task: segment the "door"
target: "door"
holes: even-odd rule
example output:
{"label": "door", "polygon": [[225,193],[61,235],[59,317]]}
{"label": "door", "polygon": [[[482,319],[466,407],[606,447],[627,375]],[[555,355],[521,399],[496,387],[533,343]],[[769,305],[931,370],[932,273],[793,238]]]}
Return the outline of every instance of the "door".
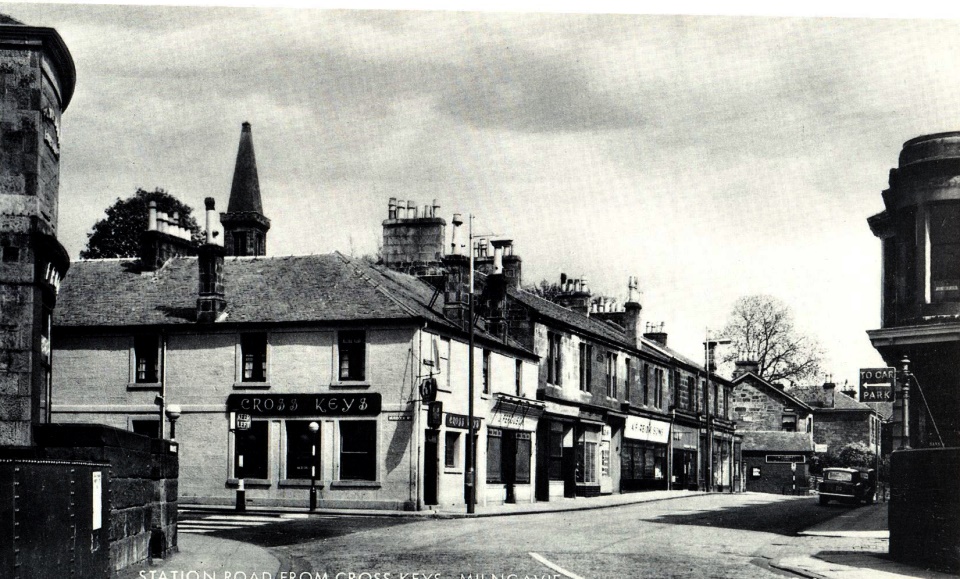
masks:
{"label": "door", "polygon": [[423,481],[424,505],[438,505],[438,463],[439,459],[438,444],[438,430],[427,430],[425,433]]}

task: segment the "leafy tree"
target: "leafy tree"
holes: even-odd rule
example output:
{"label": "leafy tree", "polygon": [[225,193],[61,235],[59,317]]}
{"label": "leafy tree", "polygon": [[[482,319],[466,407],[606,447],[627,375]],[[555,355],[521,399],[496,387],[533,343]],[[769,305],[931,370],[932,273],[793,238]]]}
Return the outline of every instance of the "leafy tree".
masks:
{"label": "leafy tree", "polygon": [[789,307],[777,298],[766,295],[752,295],[739,298],[733,308],[723,331],[725,336],[732,341],[732,346],[723,357],[723,362],[732,362],[744,355],[749,355],[759,366],[759,376],[770,382],[786,381],[794,383],[817,378],[820,371],[820,363],[823,353],[815,339],[801,334],[794,329],[793,316]]}
{"label": "leafy tree", "polygon": [[82,259],[133,257],[139,256],[141,234],[148,227],[148,206],[150,201],[156,201],[158,211],[169,214],[178,213],[179,225],[190,230],[194,241],[198,243],[202,241],[199,227],[192,215],[192,208],[177,199],[160,188],[150,192],[139,187],[134,195],[126,199],[117,199],[115,203],[105,210],[106,218],[99,220],[88,235],[87,247],[79,253]]}
{"label": "leafy tree", "polygon": [[[838,448],[832,448],[827,452],[814,455],[811,466],[811,474],[819,475],[824,468],[833,467],[866,468],[877,468],[877,456],[864,442],[853,442]],[[884,475],[885,461],[881,460],[881,475]]]}

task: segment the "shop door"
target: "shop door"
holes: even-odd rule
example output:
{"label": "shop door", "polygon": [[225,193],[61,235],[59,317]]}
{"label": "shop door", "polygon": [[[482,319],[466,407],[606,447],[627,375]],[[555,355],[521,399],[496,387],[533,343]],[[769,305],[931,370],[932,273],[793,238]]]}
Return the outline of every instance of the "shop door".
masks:
{"label": "shop door", "polygon": [[505,503],[516,503],[515,489],[516,479],[516,460],[517,452],[516,433],[509,431],[504,431],[502,439],[501,467],[502,471],[502,479],[505,486],[506,494]]}
{"label": "shop door", "polygon": [[438,463],[439,459],[438,446],[438,430],[427,430],[425,434],[424,459],[424,474],[423,478],[424,500],[424,505],[438,505]]}
{"label": "shop door", "polygon": [[688,474],[687,470],[688,466],[687,457],[685,452],[681,450],[674,450],[672,463],[673,467],[673,489],[686,489],[688,482]]}

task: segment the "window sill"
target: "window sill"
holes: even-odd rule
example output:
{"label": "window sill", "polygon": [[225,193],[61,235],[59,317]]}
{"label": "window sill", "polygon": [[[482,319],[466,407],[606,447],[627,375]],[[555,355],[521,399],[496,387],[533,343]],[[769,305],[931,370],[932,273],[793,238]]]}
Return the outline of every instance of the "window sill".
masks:
{"label": "window sill", "polygon": [[234,389],[270,389],[270,382],[256,382],[252,381],[248,382],[240,381],[242,382],[235,382],[233,386]]}
{"label": "window sill", "polygon": [[127,390],[161,390],[162,386],[160,382],[132,382],[127,384]]}
{"label": "window sill", "polygon": [[330,489],[377,489],[381,488],[381,483],[378,481],[363,481],[359,480],[351,481],[330,481]]}
{"label": "window sill", "polygon": [[[270,488],[272,485],[271,481],[267,479],[245,478],[244,483],[245,488]],[[225,485],[229,488],[235,488],[239,486],[239,479],[235,478],[228,478]]]}
{"label": "window sill", "polygon": [[[278,488],[309,488],[312,486],[310,479],[280,479],[278,482]],[[315,486],[315,488],[321,489],[325,486],[318,481]]]}
{"label": "window sill", "polygon": [[460,475],[464,474],[464,471],[460,468],[445,468],[444,473],[445,474],[451,474]]}
{"label": "window sill", "polygon": [[335,381],[330,383],[330,389],[367,389],[371,387],[371,382],[364,380],[359,380],[357,381]]}

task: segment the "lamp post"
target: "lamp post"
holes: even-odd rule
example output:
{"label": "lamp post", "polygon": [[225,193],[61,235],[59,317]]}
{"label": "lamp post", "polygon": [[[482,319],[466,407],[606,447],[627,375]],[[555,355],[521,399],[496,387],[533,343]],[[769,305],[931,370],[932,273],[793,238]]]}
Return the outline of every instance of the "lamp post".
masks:
{"label": "lamp post", "polygon": [[468,244],[469,258],[468,329],[468,365],[468,422],[466,486],[467,514],[475,513],[476,489],[476,457],[474,419],[474,383],[475,379],[474,360],[474,344],[475,340],[474,325],[474,258],[473,235],[473,215],[469,214]]}
{"label": "lamp post", "polygon": [[706,419],[706,481],[706,491],[710,493],[713,489],[713,467],[712,463],[713,457],[712,418],[712,414],[710,406],[710,374],[713,369],[714,350],[717,345],[730,344],[732,340],[726,339],[710,339],[711,330],[707,329],[704,343],[705,351],[705,366],[706,374],[705,378],[704,399]]}
{"label": "lamp post", "polygon": [[910,433],[909,422],[910,416],[909,412],[910,378],[909,365],[910,361],[905,355],[901,361],[902,371],[902,383],[901,387],[902,409],[902,428],[901,449],[909,450],[911,448],[910,443]]}
{"label": "lamp post", "polygon": [[311,434],[311,481],[309,497],[309,510],[312,512],[316,510],[317,504],[316,479],[316,436],[319,430],[319,425],[315,420],[309,423],[308,428]]}
{"label": "lamp post", "polygon": [[165,413],[170,423],[170,439],[176,441],[176,420],[180,417],[182,412],[180,406],[176,404],[171,404],[166,407]]}

